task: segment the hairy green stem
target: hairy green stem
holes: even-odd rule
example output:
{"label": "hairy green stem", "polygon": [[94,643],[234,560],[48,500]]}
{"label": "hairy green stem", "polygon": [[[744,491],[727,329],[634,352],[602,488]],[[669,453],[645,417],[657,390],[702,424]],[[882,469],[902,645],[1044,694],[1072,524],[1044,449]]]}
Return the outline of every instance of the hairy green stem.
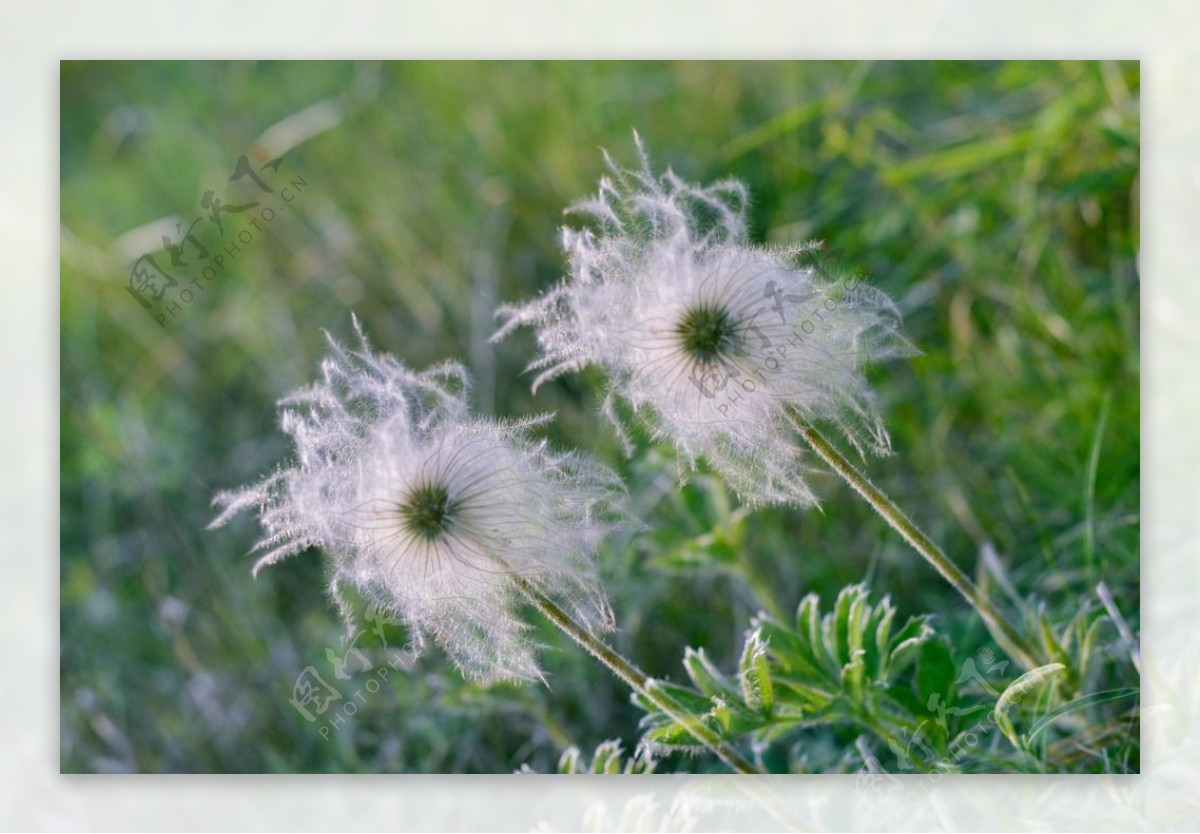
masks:
{"label": "hairy green stem", "polygon": [[1037,660],[1038,654],[1001,612],[997,610],[969,577],[946,556],[944,552],[917,527],[899,507],[851,464],[818,430],[794,413],[788,413],[789,420],[805,442],[838,474],[975,608],[991,632],[1007,653],[1028,669],[1034,669],[1042,664]]}
{"label": "hairy green stem", "polygon": [[747,774],[758,774],[762,772],[733,749],[699,718],[690,713],[643,672],[603,642],[595,637],[552,600],[525,579],[513,576],[515,584],[536,608],[570,638],[591,654],[628,685],[653,703],[686,729],[695,738],[710,749],[736,772]]}

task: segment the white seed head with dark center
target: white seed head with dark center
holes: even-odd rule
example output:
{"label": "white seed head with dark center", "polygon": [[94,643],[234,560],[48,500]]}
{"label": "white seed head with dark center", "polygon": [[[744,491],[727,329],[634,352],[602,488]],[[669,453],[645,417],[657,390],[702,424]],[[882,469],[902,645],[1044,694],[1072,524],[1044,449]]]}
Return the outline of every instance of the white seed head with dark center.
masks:
{"label": "white seed head with dark center", "polygon": [[451,499],[447,488],[442,484],[428,482],[419,485],[409,492],[397,507],[397,511],[408,533],[431,542],[441,539],[447,533],[457,509],[457,503]]}
{"label": "white seed head with dark center", "polygon": [[518,610],[523,603],[514,581],[518,577],[549,596],[590,629],[612,628],[612,618],[593,562],[596,548],[609,531],[626,524],[623,486],[612,472],[579,453],[554,453],[529,433],[549,417],[508,424],[472,417],[466,406],[466,372],[458,365],[446,365],[418,374],[388,356],[372,354],[364,339],[361,350],[352,352],[331,340],[332,354],[323,364],[323,380],[283,401],[283,426],[296,442],[297,462],[261,482],[217,497],[223,511],[214,523],[217,527],[242,510],[257,509],[265,534],[256,549],[264,552],[254,570],[311,547],[319,547],[330,559],[333,594],[349,618],[341,589],[352,586],[366,601],[403,619],[420,645],[426,636],[437,642],[464,673],[479,680],[538,678],[534,646]]}
{"label": "white seed head with dark center", "polygon": [[736,331],[736,323],[730,311],[715,304],[700,303],[685,311],[676,328],[681,350],[698,365],[713,366],[732,349]]}
{"label": "white seed head with dark center", "polygon": [[828,275],[812,266],[816,243],[781,251],[751,244],[747,238],[745,186],[733,180],[705,186],[688,184],[670,171],[660,177],[653,172],[639,141],[640,169],[625,171],[606,156],[611,174],[602,179],[598,193],[574,209],[594,221],[589,228],[563,227],[562,236],[570,267],[569,277],[538,300],[500,308],[499,339],[523,324],[535,328],[541,355],[530,367],[539,371],[533,386],[594,364],[608,374],[609,392],[603,408],[632,451],[625,423],[629,418],[646,420],[656,438],[672,443],[680,457],[682,477],[703,458],[720,471],[745,500],[758,503],[815,504],[809,485],[809,464],[789,422],[788,415],[832,427],[861,452],[887,453],[889,442],[863,371],[870,363],[914,353],[900,332],[899,313],[884,293],[842,275]]}

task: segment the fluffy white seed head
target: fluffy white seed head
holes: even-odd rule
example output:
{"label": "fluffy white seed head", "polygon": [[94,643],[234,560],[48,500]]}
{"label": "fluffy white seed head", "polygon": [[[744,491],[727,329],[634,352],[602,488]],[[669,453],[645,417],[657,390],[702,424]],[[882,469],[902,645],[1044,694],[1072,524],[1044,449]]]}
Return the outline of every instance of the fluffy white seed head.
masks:
{"label": "fluffy white seed head", "polygon": [[621,431],[620,402],[649,423],[656,437],[674,443],[686,468],[705,458],[748,502],[815,504],[807,479],[808,469],[786,415],[833,426],[861,452],[886,453],[890,444],[862,370],[872,362],[913,352],[900,333],[898,311],[884,294],[863,284],[860,276],[835,276],[819,266],[814,243],[783,251],[748,244],[746,228],[747,189],[734,180],[705,187],[686,183],[670,171],[656,177],[639,140],[640,171],[623,171],[606,155],[612,176],[602,178],[598,195],[574,208],[595,221],[586,229],[563,228],[562,236],[571,269],[567,280],[529,304],[502,307],[499,339],[521,324],[535,327],[542,356],[530,367],[540,371],[533,385],[588,365],[601,366],[610,381],[604,410]]}
{"label": "fluffy white seed head", "polygon": [[464,674],[479,680],[536,678],[539,674],[526,624],[519,618],[519,578],[558,601],[589,628],[610,629],[613,620],[597,576],[593,554],[603,536],[625,522],[622,485],[612,472],[578,453],[556,454],[528,431],[550,417],[505,424],[470,416],[466,400],[468,380],[464,368],[451,363],[417,374],[389,356],[373,354],[360,331],[361,351],[349,351],[330,338],[331,354],[323,363],[321,381],[281,401],[283,429],[294,439],[297,460],[259,483],[216,496],[222,511],[212,526],[220,526],[242,510],[256,507],[265,535],[254,549],[262,553],[253,571],[312,546],[319,548],[330,558],[332,591],[346,617],[350,616],[340,591],[348,585],[373,605],[404,620],[420,646],[428,635],[441,645]]}

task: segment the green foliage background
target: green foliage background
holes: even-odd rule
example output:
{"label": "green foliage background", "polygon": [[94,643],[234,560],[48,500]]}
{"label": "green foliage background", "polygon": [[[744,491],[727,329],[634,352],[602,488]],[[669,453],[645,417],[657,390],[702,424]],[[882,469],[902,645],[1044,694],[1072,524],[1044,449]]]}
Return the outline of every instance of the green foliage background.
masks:
{"label": "green foliage background", "polygon": [[[930,614],[954,665],[993,643],[968,606],[838,481],[821,479],[822,511],[743,510],[718,482],[703,475],[680,491],[667,450],[650,448],[628,461],[597,411],[602,379],[588,373],[529,392],[530,333],[489,346],[495,304],[530,297],[562,277],[561,210],[595,189],[603,147],[632,164],[632,129],[644,136],[655,163],[697,182],[737,176],[750,186],[754,239],[782,244],[817,237],[899,302],[920,357],[872,372],[897,454],[865,463],[868,471],[970,573],[991,541],[1024,603],[1059,630],[1081,610],[1100,612],[1095,586],[1103,580],[1136,633],[1138,620],[1139,472],[1138,234],[1139,74],[1137,63],[611,63],[65,62],[61,70],[61,763],[64,771],[427,772],[553,770],[562,750],[615,738],[634,748],[642,713],[620,684],[540,622],[549,686],[483,688],[463,682],[435,652],[369,695],[353,718],[326,738],[288,703],[296,677],[310,664],[330,678],[325,652],[342,638],[315,552],[250,578],[247,551],[259,533],[252,519],[208,533],[213,493],[260,477],[289,454],[273,402],[317,374],[326,331],[348,341],[356,312],[375,345],[417,366],[461,356],[477,376],[476,408],[505,417],[554,410],[553,442],[588,449],[622,471],[647,530],[604,551],[601,565],[621,628],[613,643],[651,674],[685,683],[684,646],[702,646],[715,666],[734,673],[751,617],[763,609],[787,621],[809,591],[830,607],[842,586],[862,581],[875,601],[889,594],[902,616]],[[139,227],[170,216],[190,222],[206,189],[221,193],[239,155],[288,117],[277,137],[313,124],[325,127],[286,152],[280,174],[305,180],[300,196],[165,328],[125,291]],[[1137,771],[1137,716],[1125,702],[1084,722],[1109,728],[1070,755],[1006,756],[1003,737],[961,770]],[[799,727],[775,740],[766,761],[773,769],[855,771],[863,764],[854,727]],[[1108,620],[1086,692],[1137,686],[1137,675]],[[657,771],[721,769],[711,757],[670,756]],[[372,635],[358,644],[378,663],[384,646]]]}

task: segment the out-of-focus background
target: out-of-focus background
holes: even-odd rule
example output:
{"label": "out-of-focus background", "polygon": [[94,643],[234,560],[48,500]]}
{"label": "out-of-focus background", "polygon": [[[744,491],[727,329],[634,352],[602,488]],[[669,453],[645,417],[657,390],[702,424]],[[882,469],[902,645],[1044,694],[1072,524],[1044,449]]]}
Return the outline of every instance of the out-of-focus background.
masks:
{"label": "out-of-focus background", "polygon": [[[526,765],[549,771],[564,748],[620,737],[632,748],[639,715],[621,686],[546,628],[548,688],[465,684],[435,652],[370,691],[371,670],[338,681],[330,658],[347,656],[316,552],[249,578],[253,519],[208,533],[212,494],[266,474],[289,454],[273,403],[317,374],[326,331],[348,341],[355,312],[375,345],[416,366],[460,356],[477,376],[476,409],[505,417],[554,410],[553,442],[588,449],[624,473],[648,531],[602,553],[602,568],[621,629],[613,641],[651,674],[681,679],[683,646],[704,645],[724,669],[733,663],[750,616],[762,607],[790,611],[809,590],[827,599],[858,580],[908,614],[930,613],[961,656],[991,641],[961,600],[838,482],[822,480],[823,511],[741,510],[719,481],[701,476],[682,492],[663,479],[675,466],[659,448],[626,460],[597,411],[599,376],[569,377],[529,394],[530,334],[489,346],[496,304],[531,297],[563,274],[557,242],[564,208],[592,192],[602,170],[601,147],[632,163],[632,130],[641,132],[655,162],[695,181],[735,176],[750,186],[754,239],[773,244],[820,238],[899,302],[920,357],[872,372],[897,454],[866,467],[968,571],[990,541],[1018,594],[1038,598],[1050,619],[1068,620],[1104,581],[1134,629],[1139,621],[1138,70],[1136,63],[188,63],[64,62],[61,77],[61,764],[63,771],[504,772]],[[335,726],[292,705],[297,680],[309,667],[362,705]],[[801,733],[791,768],[849,769],[853,735]],[[1136,769],[1136,737],[1077,767],[1081,771]],[[383,631],[356,644],[373,668],[404,635]],[[1113,657],[1103,687],[1137,685],[1133,671]]]}

